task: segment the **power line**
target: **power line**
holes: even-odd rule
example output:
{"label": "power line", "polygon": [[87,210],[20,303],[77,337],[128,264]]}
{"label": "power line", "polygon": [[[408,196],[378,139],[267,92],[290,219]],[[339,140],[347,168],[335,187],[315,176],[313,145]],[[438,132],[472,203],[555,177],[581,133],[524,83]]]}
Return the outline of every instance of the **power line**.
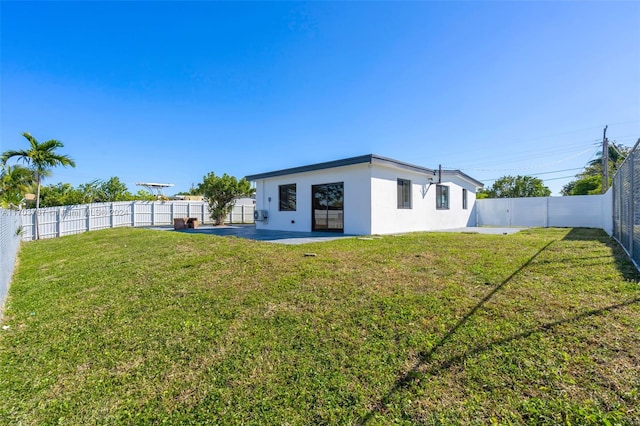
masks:
{"label": "power line", "polygon": [[579,168],[575,168],[559,170],[556,171],[544,172],[533,174],[533,176],[548,174],[558,173],[561,172],[578,170],[582,170],[585,168],[581,167]]}
{"label": "power line", "polygon": [[[531,174],[527,174],[527,176],[536,176],[550,174],[565,172],[570,171],[580,170],[584,170],[584,166],[579,168],[575,168],[559,170],[546,172],[535,173]],[[500,179],[501,177],[500,178],[484,179],[484,181],[494,181]],[[547,179],[545,180],[561,179],[559,178],[554,178],[552,179]]]}
{"label": "power line", "polygon": [[[575,178],[575,175],[570,175],[572,176],[565,176],[561,177],[549,178],[542,180],[545,182],[549,181],[567,179],[571,179]],[[498,178],[496,179],[488,179],[480,180],[483,182],[490,182],[495,181],[502,178]]]}
{"label": "power line", "polygon": [[545,179],[544,181],[558,180],[571,178],[575,178],[575,174],[574,176],[568,176],[560,177]]}
{"label": "power line", "polygon": [[[506,169],[492,169],[480,168],[460,167],[459,170],[470,171],[474,171],[503,172],[524,170],[531,169],[538,169],[543,168],[547,166],[560,163],[577,157],[590,151],[593,151],[593,147],[589,148],[571,156],[562,159],[547,163],[542,164],[538,164],[530,166]],[[448,169],[458,169],[457,167],[443,166]],[[511,160],[508,162],[516,162],[519,160]],[[533,157],[529,157],[526,159],[530,159]]]}

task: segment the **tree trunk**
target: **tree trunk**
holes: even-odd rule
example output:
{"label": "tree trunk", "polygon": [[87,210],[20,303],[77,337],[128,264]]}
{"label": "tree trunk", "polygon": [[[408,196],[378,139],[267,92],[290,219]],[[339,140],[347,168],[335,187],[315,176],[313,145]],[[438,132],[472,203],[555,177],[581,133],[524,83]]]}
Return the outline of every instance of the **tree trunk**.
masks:
{"label": "tree trunk", "polygon": [[225,214],[219,214],[216,220],[217,220],[217,226],[223,226],[226,216]]}
{"label": "tree trunk", "polygon": [[40,197],[41,181],[41,177],[39,173],[37,176],[37,184],[35,214],[35,230],[36,240],[39,240],[40,236],[39,231],[39,211]]}

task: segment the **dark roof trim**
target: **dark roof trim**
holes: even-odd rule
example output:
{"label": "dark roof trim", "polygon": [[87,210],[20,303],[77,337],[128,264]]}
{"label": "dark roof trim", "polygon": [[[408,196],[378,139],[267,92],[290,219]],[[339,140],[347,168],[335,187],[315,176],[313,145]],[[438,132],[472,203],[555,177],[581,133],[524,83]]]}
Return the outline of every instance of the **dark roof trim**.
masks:
{"label": "dark roof trim", "polygon": [[345,159],[326,162],[280,170],[247,176],[245,178],[250,181],[292,174],[301,173],[332,168],[370,162],[372,155],[364,155],[362,156],[354,157]]}
{"label": "dark roof trim", "polygon": [[[369,154],[360,156],[303,166],[285,169],[253,175],[247,175],[245,178],[250,181],[301,173],[340,167],[366,163],[384,165],[431,175],[437,175],[437,170],[423,167],[403,162],[389,158],[373,154]],[[443,174],[458,175],[481,187],[482,183],[457,170],[443,170]]]}

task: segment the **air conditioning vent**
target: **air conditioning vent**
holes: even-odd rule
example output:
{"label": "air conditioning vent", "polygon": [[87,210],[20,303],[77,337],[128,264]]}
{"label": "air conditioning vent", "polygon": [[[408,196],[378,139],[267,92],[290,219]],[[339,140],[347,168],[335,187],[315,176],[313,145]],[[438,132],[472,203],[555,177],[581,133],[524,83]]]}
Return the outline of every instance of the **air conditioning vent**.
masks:
{"label": "air conditioning vent", "polygon": [[254,213],[254,220],[257,221],[264,221],[268,219],[268,211],[266,210],[255,210]]}

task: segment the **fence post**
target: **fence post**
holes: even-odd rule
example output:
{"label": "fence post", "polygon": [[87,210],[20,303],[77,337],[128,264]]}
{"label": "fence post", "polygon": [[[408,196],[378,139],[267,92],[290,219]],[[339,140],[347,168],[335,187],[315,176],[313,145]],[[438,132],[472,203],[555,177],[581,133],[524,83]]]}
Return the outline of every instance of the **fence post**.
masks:
{"label": "fence post", "polygon": [[89,204],[87,205],[86,214],[86,227],[87,231],[90,231],[91,229],[91,222],[90,224],[91,216],[90,217],[91,209],[91,204]]}
{"label": "fence post", "polygon": [[34,240],[35,238],[34,229],[35,213],[33,213],[29,216],[30,228],[30,232],[31,236],[30,240]]}
{"label": "fence post", "polygon": [[135,221],[136,215],[136,203],[134,200],[132,203],[132,219],[131,224],[132,222],[132,227],[135,227],[136,225]]}
{"label": "fence post", "polygon": [[203,222],[204,224],[207,216],[206,215],[205,203],[204,200],[201,204],[202,214]]}
{"label": "fence post", "polygon": [[62,208],[59,208],[57,212],[57,237],[61,237],[62,233],[61,232],[62,214]]}
{"label": "fence post", "polygon": [[112,228],[114,227],[114,204],[112,201],[110,204],[110,212],[109,219],[110,217],[109,223],[109,227]]}
{"label": "fence post", "polygon": [[151,207],[151,226],[154,226],[155,224],[155,208],[156,202],[152,202]]}
{"label": "fence post", "polygon": [[630,208],[630,218],[629,235],[628,250],[631,258],[634,259],[634,228],[635,216],[634,207],[636,199],[638,195],[638,189],[634,190],[634,167],[635,151],[629,152],[628,161],[629,170]]}
{"label": "fence post", "polygon": [[545,214],[545,228],[548,228],[549,226],[549,205],[550,197],[546,197]]}
{"label": "fence post", "polygon": [[245,207],[244,203],[241,207],[241,215],[242,213],[241,219],[242,217],[241,222],[243,224],[245,224]]}

